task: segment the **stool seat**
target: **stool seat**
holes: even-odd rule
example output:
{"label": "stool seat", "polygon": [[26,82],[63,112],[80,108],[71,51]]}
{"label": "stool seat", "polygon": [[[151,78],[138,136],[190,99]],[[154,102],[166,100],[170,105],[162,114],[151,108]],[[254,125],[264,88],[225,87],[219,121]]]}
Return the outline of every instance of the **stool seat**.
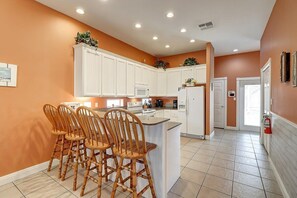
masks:
{"label": "stool seat", "polygon": [[[154,150],[157,146],[157,145],[152,143],[146,142],[145,143],[147,151],[148,152],[139,152],[139,150],[143,150],[143,142],[139,142],[139,148],[138,150],[136,142],[137,141],[133,140],[131,146],[132,144],[132,149],[129,148],[129,145],[125,154],[125,151],[124,153],[122,152],[116,147],[113,148],[115,154],[122,157],[132,159],[136,159],[141,158],[146,155],[146,154],[152,150]],[[125,148],[124,142],[120,147]]]}
{"label": "stool seat", "polygon": [[65,137],[67,140],[74,141],[85,140],[85,137],[80,135],[70,134],[66,134]]}
{"label": "stool seat", "polygon": [[68,132],[56,130],[53,130],[50,132],[54,135],[66,135],[67,133]]}

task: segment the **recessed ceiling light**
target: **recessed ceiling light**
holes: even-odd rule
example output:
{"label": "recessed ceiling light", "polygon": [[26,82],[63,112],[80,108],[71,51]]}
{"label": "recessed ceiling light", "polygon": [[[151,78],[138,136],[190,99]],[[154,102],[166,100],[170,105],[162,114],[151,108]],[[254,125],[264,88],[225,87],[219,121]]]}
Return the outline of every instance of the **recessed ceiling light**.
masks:
{"label": "recessed ceiling light", "polygon": [[85,13],[83,9],[81,8],[77,8],[76,11],[77,13],[83,15]]}
{"label": "recessed ceiling light", "polygon": [[191,39],[190,42],[193,43],[196,41],[193,39]]}
{"label": "recessed ceiling light", "polygon": [[179,31],[183,33],[187,31],[185,30],[187,29],[183,28]]}
{"label": "recessed ceiling light", "polygon": [[173,12],[168,12],[166,16],[168,17],[166,18],[170,18],[174,17],[174,16]]}
{"label": "recessed ceiling light", "polygon": [[170,45],[165,45],[165,48],[170,48]]}
{"label": "recessed ceiling light", "polygon": [[159,37],[155,36],[154,35],[153,40],[158,40],[158,38]]}
{"label": "recessed ceiling light", "polygon": [[140,23],[136,23],[135,26],[135,28],[139,28],[138,29],[142,27]]}
{"label": "recessed ceiling light", "polygon": [[234,49],[233,52],[238,52],[239,50],[238,49]]}

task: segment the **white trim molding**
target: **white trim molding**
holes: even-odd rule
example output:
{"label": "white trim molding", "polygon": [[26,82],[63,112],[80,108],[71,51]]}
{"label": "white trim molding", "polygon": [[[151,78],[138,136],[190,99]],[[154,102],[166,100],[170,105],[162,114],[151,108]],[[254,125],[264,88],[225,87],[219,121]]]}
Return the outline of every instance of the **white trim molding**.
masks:
{"label": "white trim molding", "polygon": [[211,140],[215,134],[215,130],[213,130],[210,135],[206,135],[205,138],[207,140]]}
{"label": "white trim molding", "polygon": [[230,126],[226,126],[225,129],[228,130],[238,130],[238,127]]}
{"label": "white trim molding", "polygon": [[286,198],[290,198],[290,197],[281,178],[273,162],[270,157],[268,157],[271,167],[273,171],[278,184],[279,184],[279,186],[282,192],[283,197]]}
{"label": "white trim molding", "polygon": [[297,128],[297,124],[286,119],[287,118],[282,117],[279,115],[271,111],[270,112],[271,114],[276,117],[282,120],[288,124],[296,128]]}
{"label": "white trim molding", "polygon": [[[6,184],[28,176],[39,172],[42,171],[46,170],[48,167],[49,161],[48,161],[32,166],[7,175],[0,177],[0,186],[4,185]],[[53,167],[59,164],[59,161],[55,159],[54,159],[52,164],[52,168]]]}

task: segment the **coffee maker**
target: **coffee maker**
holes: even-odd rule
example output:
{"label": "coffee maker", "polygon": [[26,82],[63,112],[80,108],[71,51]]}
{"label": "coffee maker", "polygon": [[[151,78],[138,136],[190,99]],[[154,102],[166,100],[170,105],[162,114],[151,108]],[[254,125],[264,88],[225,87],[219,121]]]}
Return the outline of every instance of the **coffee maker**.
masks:
{"label": "coffee maker", "polygon": [[156,102],[156,107],[163,107],[163,100],[159,99],[157,99]]}
{"label": "coffee maker", "polygon": [[177,100],[173,100],[173,108],[176,109],[177,109],[178,101]]}

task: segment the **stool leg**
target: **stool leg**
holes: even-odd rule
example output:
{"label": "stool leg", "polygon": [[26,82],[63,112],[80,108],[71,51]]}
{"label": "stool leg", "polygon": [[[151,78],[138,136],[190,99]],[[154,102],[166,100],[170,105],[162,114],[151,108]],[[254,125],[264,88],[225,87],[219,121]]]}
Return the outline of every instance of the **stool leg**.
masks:
{"label": "stool leg", "polygon": [[106,156],[107,158],[106,153],[106,149],[103,154],[104,160],[104,164],[105,178],[105,182],[109,181],[108,180],[108,176],[107,171],[108,173],[107,166],[107,161]]}
{"label": "stool leg", "polygon": [[55,144],[53,149],[49,163],[47,171],[49,172],[51,169],[53,160],[55,155],[59,140],[59,136],[58,135],[55,141]]}
{"label": "stool leg", "polygon": [[94,154],[94,150],[91,150],[91,154],[90,158],[89,158],[87,163],[86,170],[84,177],[84,182],[82,186],[82,190],[81,191],[80,196],[83,196],[84,194],[84,192],[88,179],[90,168],[93,158]]}
{"label": "stool leg", "polygon": [[100,156],[99,165],[98,180],[98,186],[97,197],[100,198],[101,196],[102,179],[102,165],[104,154],[103,155],[102,151],[100,151]]}
{"label": "stool leg", "polygon": [[87,166],[87,160],[88,160],[86,147],[85,144],[85,140],[83,140],[84,154],[85,165]]}
{"label": "stool leg", "polygon": [[132,184],[133,198],[137,198],[137,190],[136,188],[137,184],[136,169],[136,160],[134,159],[132,159],[131,169],[132,173]]}
{"label": "stool leg", "polygon": [[123,163],[124,158],[121,157],[119,164],[117,168],[117,172],[116,177],[114,182],[112,191],[111,196],[111,198],[114,198],[115,196],[116,191],[118,184],[116,184],[120,181],[119,180],[121,174],[121,170]]}
{"label": "stool leg", "polygon": [[149,186],[150,184],[151,193],[153,198],[156,198],[156,195],[154,187],[153,182],[151,175],[150,170],[148,166],[148,163],[145,155],[144,158],[143,157],[146,173],[148,178]]}
{"label": "stool leg", "polygon": [[80,144],[79,146],[79,141],[77,141],[76,150],[75,160],[74,165],[74,176],[73,187],[73,191],[76,191],[77,181],[78,167],[80,154],[78,153],[80,152],[79,148]]}
{"label": "stool leg", "polygon": [[61,180],[64,181],[65,179],[65,178],[69,164],[70,160],[73,161],[72,154],[73,141],[70,141],[70,146],[68,151],[67,160],[64,171],[62,175],[62,176]]}
{"label": "stool leg", "polygon": [[61,177],[63,162],[63,155],[64,157],[63,153],[64,149],[65,137],[64,135],[60,135],[61,137],[61,143],[60,152],[60,156],[59,169],[58,178],[62,178]]}

